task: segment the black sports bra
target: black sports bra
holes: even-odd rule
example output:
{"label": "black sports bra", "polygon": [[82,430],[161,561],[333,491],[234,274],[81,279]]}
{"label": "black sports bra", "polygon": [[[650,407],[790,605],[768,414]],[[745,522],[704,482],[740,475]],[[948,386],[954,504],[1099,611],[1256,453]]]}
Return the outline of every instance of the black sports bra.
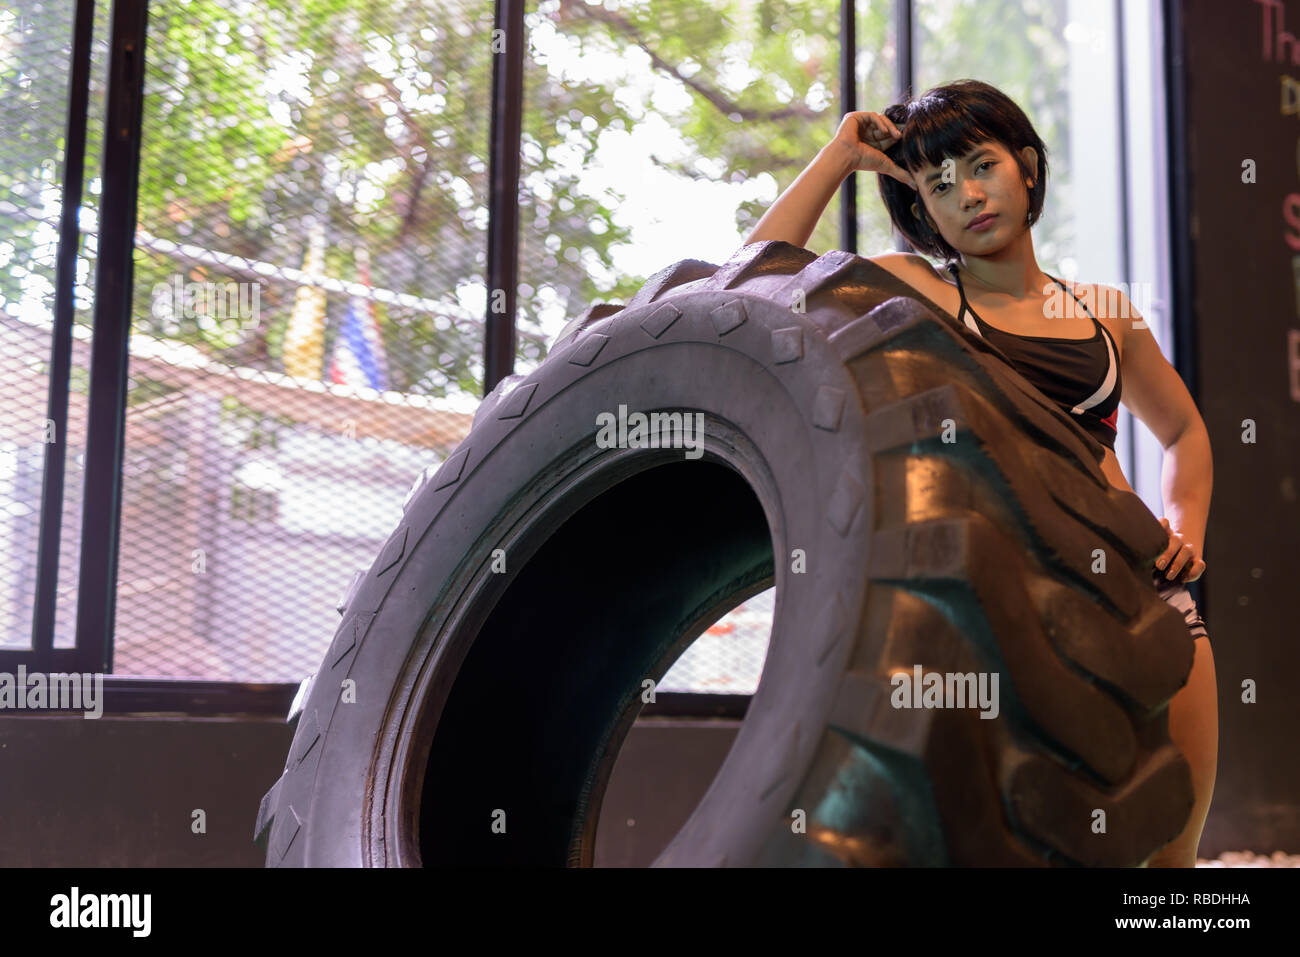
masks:
{"label": "black sports bra", "polygon": [[1085,339],[1023,336],[992,327],[978,317],[968,304],[956,262],[947,267],[954,276],[961,299],[961,309],[957,318],[971,331],[987,339],[1010,359],[1018,372],[1068,413],[1075,416],[1081,426],[1106,447],[1113,451],[1117,432],[1117,419],[1122,387],[1119,352],[1109,331],[1096,318],[1083,302],[1057,278],[1048,276],[1078,301],[1092,319],[1095,327],[1094,335]]}

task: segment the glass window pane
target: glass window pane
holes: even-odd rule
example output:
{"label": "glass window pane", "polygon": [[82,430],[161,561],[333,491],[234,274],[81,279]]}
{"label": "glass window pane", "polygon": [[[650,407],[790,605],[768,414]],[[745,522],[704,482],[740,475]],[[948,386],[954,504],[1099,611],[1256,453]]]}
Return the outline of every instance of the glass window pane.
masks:
{"label": "glass window pane", "polygon": [[90,309],[93,291],[95,230],[100,186],[98,172],[102,140],[107,52],[108,4],[97,4],[94,23],[79,243],[76,260],[74,334],[66,436],[58,437],[46,419],[49,398],[55,275],[65,162],[65,143],[75,10],[75,0],[46,0],[40,3],[0,3],[0,165],[0,583],[0,649],[30,648],[33,622],[40,514],[47,439],[64,439],[65,483],[55,625],[55,646],[70,647],[74,642],[88,387]]}
{"label": "glass window pane", "polygon": [[[897,102],[897,33],[895,27],[894,3],[880,0],[858,0],[856,7],[856,33],[857,63],[855,71],[858,84],[857,109],[881,113],[890,105]],[[857,175],[858,202],[858,251],[860,255],[868,256],[894,250],[895,244],[891,222],[879,194],[877,174],[862,173]]]}
{"label": "glass window pane", "polygon": [[[544,0],[528,15],[522,144],[519,326],[522,334],[517,371],[534,369],[544,353],[534,342],[551,341],[565,323],[595,302],[625,303],[652,273],[683,258],[695,258],[721,264],[734,253],[768,207],[833,135],[839,119],[839,2],[736,4],[620,4],[616,13],[601,7]],[[808,243],[823,252],[839,246],[838,207],[832,202]]]}
{"label": "glass window pane", "polygon": [[[1110,285],[1126,290],[1139,309],[1150,300],[1151,283],[1129,275],[1125,255],[1122,139],[1119,84],[1121,55],[1115,5],[1107,0],[1042,0],[1031,5],[1009,0],[920,0],[915,4],[918,90],[968,76],[994,84],[1022,107],[1046,144],[1049,166],[1044,212],[1033,232],[1035,255],[1044,271],[1082,282]],[[1134,421],[1129,410],[1120,408],[1116,449],[1125,472],[1134,475],[1128,440]]]}
{"label": "glass window pane", "polygon": [[335,606],[357,569],[367,569],[401,518],[404,495],[421,469],[440,461],[465,435],[481,394],[493,10],[490,2],[311,0],[153,0],[150,4],[114,669],[117,673],[292,682],[315,670],[338,624]]}
{"label": "glass window pane", "polygon": [[[519,327],[522,334],[516,371],[535,369],[545,352],[534,343],[552,341],[564,324],[595,302],[625,303],[653,273],[684,258],[726,263],[773,202],[834,135],[843,112],[839,90],[839,0],[718,5],[710,3],[592,5],[542,2],[528,15],[522,138]],[[775,589],[751,597],[708,629],[677,661],[658,686],[665,691],[752,693],[757,685],[768,641]],[[841,248],[838,197],[827,206],[807,244],[817,253]],[[888,4],[863,5],[875,36],[887,35]],[[868,77],[892,76],[889,51],[880,49],[875,61],[861,59]]]}
{"label": "glass window pane", "polygon": [[[1049,169],[1047,201],[1041,219],[1034,229],[1035,251],[1043,269],[1069,275],[1077,270],[1077,261],[1068,261],[1077,253],[1078,223],[1084,210],[1097,210],[1106,198],[1087,194],[1081,210],[1075,193],[1072,136],[1095,138],[1094,157],[1114,166],[1118,156],[1108,130],[1072,123],[1072,56],[1087,56],[1087,47],[1073,48],[1067,38],[1071,3],[1067,0],[1048,0],[1026,5],[1017,0],[918,0],[914,5],[916,52],[916,90],[919,95],[931,87],[963,78],[977,78],[998,87],[1024,110],[1047,147]],[[1085,87],[1076,91],[1078,96],[1096,95]]]}

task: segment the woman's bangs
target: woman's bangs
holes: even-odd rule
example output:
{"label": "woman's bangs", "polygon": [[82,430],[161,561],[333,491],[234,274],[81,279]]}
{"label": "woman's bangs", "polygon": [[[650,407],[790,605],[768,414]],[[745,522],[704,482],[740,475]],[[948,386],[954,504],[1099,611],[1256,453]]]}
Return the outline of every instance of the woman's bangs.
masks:
{"label": "woman's bangs", "polygon": [[918,125],[915,133],[905,144],[902,165],[909,169],[916,169],[925,165],[941,166],[945,157],[960,158],[980,144],[997,138],[984,127],[976,117],[946,104],[940,109],[915,116],[909,122]]}

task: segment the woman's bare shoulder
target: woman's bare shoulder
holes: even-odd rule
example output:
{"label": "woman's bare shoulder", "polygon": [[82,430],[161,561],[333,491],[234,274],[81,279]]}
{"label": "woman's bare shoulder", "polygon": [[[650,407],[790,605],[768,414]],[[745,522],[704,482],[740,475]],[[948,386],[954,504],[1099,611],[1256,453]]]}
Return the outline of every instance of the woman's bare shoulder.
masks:
{"label": "woman's bare shoulder", "polygon": [[1122,305],[1127,305],[1122,291],[1115,287],[1101,283],[1089,283],[1060,278],[1065,288],[1086,302],[1099,318],[1117,318],[1120,314]]}
{"label": "woman's bare shoulder", "polygon": [[866,258],[911,285],[924,291],[923,285],[928,285],[934,282],[944,282],[943,278],[929,260],[915,253],[901,252],[888,252]]}
{"label": "woman's bare shoulder", "polygon": [[1117,287],[1102,283],[1079,282],[1062,278],[1062,282],[1111,333],[1122,354],[1126,350],[1129,329],[1142,318],[1123,291]]}

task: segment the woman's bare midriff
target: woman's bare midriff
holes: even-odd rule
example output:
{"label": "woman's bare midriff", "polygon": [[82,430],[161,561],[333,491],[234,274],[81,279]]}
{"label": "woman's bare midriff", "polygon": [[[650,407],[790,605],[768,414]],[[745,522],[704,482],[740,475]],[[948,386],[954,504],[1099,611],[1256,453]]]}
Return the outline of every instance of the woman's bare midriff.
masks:
{"label": "woman's bare midriff", "polygon": [[1117,457],[1112,450],[1106,449],[1104,458],[1101,464],[1101,468],[1103,472],[1114,487],[1130,492],[1134,492],[1124,476]]}

